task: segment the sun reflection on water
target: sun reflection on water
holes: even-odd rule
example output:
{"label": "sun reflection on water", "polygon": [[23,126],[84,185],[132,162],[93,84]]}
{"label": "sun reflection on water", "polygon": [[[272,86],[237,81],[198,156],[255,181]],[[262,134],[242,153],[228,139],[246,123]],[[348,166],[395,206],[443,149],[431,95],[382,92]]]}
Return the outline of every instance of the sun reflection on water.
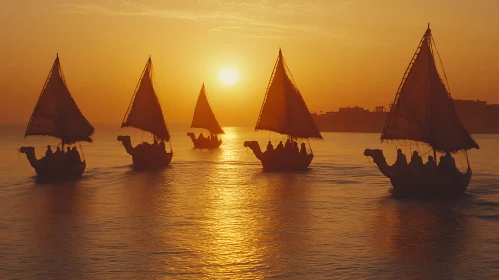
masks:
{"label": "sun reflection on water", "polygon": [[[259,217],[258,210],[252,206],[258,198],[259,192],[254,192],[236,178],[241,178],[240,170],[236,167],[228,165],[216,165],[212,171],[216,174],[206,181],[207,190],[207,200],[210,201],[205,210],[205,222],[200,229],[207,237],[201,253],[204,264],[204,271],[210,279],[220,279],[225,277],[229,279],[256,279],[262,276],[261,272],[252,269],[260,263],[262,256],[258,244],[259,235],[258,222]],[[241,274],[242,270],[246,273]]]}

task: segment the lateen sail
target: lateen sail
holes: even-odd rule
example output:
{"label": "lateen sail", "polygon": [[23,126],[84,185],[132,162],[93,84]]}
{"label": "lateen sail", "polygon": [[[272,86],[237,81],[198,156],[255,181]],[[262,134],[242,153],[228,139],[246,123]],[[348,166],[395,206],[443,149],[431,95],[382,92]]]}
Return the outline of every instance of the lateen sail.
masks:
{"label": "lateen sail", "polygon": [[85,141],[92,142],[91,136],[94,130],[92,126],[81,112],[72,97],[66,85],[60,64],[58,55],[54,62],[27,127],[25,136],[32,135],[40,135],[51,136],[59,138],[66,144],[71,144],[78,141]]}
{"label": "lateen sail", "polygon": [[197,101],[192,122],[191,128],[203,128],[209,130],[213,134],[224,134],[224,132],[216,119],[207,99],[204,83],[203,85]]}
{"label": "lateen sail", "polygon": [[133,127],[150,132],[162,140],[169,141],[170,139],[170,135],[165,123],[161,107],[152,83],[152,62],[150,57],[147,62],[139,83],[138,87],[132,99],[132,103],[128,110],[121,127]]}
{"label": "lateen sail", "polygon": [[401,139],[425,142],[438,151],[447,152],[453,152],[479,147],[472,138],[459,119],[452,99],[438,73],[431,47],[432,38],[430,29],[428,28],[420,44],[419,50],[407,75],[400,88],[399,94],[392,107],[380,139],[392,140]]}
{"label": "lateen sail", "polygon": [[255,130],[268,130],[298,138],[312,138],[323,139],[298,89],[288,76],[287,69],[281,50],[279,50],[279,54],[265,98]]}

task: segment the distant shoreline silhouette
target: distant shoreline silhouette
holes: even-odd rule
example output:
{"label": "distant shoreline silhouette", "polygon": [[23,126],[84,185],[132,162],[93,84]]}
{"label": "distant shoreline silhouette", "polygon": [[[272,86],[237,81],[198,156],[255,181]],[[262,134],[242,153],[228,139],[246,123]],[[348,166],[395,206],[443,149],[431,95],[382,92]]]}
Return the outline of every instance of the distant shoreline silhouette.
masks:
{"label": "distant shoreline silhouette", "polygon": [[[383,106],[376,106],[374,110],[366,109],[362,107],[355,106],[353,107],[345,107],[341,108],[337,111],[330,111],[311,114],[318,127],[321,132],[347,132],[370,133],[381,133],[390,109]],[[473,134],[499,134],[499,104],[488,104],[487,101],[475,100],[461,100],[457,99],[453,101],[461,121],[467,130]]]}

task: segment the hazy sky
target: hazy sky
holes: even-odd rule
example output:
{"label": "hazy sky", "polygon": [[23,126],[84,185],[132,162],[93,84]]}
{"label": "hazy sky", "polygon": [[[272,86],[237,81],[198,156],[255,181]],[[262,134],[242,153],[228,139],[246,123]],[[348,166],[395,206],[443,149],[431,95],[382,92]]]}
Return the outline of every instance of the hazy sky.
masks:
{"label": "hazy sky", "polygon": [[[280,47],[297,84],[311,111],[327,111],[350,105],[357,105],[370,108],[391,103],[404,72],[429,21],[449,80],[451,94],[456,98],[487,100],[491,103],[499,103],[499,0],[427,0],[411,1],[389,0],[175,0],[61,0],[3,1],[0,6],[0,93],[3,99],[0,105],[0,123],[27,123],[56,54],[60,55],[62,68],[71,93],[82,111],[92,123],[112,122],[119,126],[149,54],[153,59],[155,85],[168,123],[190,123],[200,86],[205,83],[209,101],[222,126],[238,124],[255,125],[272,69]],[[220,83],[219,72],[227,68],[233,68],[239,75],[239,81],[231,87]]]}

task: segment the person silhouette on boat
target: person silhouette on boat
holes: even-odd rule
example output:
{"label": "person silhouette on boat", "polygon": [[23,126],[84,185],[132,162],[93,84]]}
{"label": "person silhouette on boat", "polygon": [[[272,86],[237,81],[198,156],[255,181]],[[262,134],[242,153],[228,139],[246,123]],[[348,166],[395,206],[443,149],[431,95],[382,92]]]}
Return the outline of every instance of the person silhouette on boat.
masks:
{"label": "person silhouette on boat", "polygon": [[416,150],[415,152],[414,150],[412,157],[411,155],[411,160],[410,165],[417,167],[419,167],[423,166],[423,161],[421,157]]}
{"label": "person silhouette on boat", "polygon": [[53,155],[53,159],[58,162],[62,162],[64,160],[65,156],[64,152],[61,150],[59,146],[57,146],[56,150]]}
{"label": "person silhouette on boat", "polygon": [[291,147],[291,142],[289,138],[286,140],[286,142],[284,146],[285,150],[289,151]]}
{"label": "person silhouette on boat", "polygon": [[45,157],[48,158],[50,158],[53,154],[52,149],[51,151],[51,146],[49,145],[48,144],[47,149],[45,153]]}
{"label": "person silhouette on boat", "polygon": [[165,146],[165,144],[163,140],[161,140],[159,144],[159,147],[161,151],[166,151]]}
{"label": "person silhouette on boat", "polygon": [[455,160],[450,153],[447,152],[444,157],[446,158],[447,162],[449,165],[449,166],[453,167],[452,166],[456,167]]}
{"label": "person silhouette on boat", "polygon": [[443,155],[441,155],[440,158],[440,160],[438,164],[438,167],[443,170],[446,170],[448,165],[448,159]]}
{"label": "person silhouette on boat", "polygon": [[75,162],[81,162],[80,157],[80,155],[75,145],[73,148],[72,146],[72,157]]}
{"label": "person silhouette on boat", "polygon": [[202,140],[206,138],[204,137],[203,133],[200,133],[199,138],[198,136],[198,140]]}
{"label": "person silhouette on boat", "polygon": [[281,140],[275,149],[275,153],[279,155],[282,155],[284,151],[284,146]]}
{"label": "person silhouette on boat", "polygon": [[66,161],[70,161],[72,158],[72,154],[71,147],[69,146],[67,146],[65,154],[65,157]]}
{"label": "person silhouette on boat", "polygon": [[433,156],[429,155],[431,156],[428,156],[428,160],[426,164],[425,165],[429,167],[436,167],[436,164],[434,160]]}
{"label": "person silhouette on boat", "polygon": [[426,172],[433,172],[435,171],[437,167],[435,162],[433,156],[429,155],[431,156],[428,156],[428,160],[424,165],[424,170],[426,170]]}
{"label": "person silhouette on boat", "polygon": [[447,171],[452,172],[460,173],[456,165],[455,160],[450,153],[447,152],[444,157],[445,161],[445,167]]}
{"label": "person silhouette on boat", "polygon": [[299,149],[298,144],[295,140],[293,143],[293,148],[292,146],[293,150],[293,153],[298,154],[299,154]]}
{"label": "person silhouette on boat", "polygon": [[284,147],[282,141],[280,141],[276,148],[276,150],[282,150]]}
{"label": "person silhouette on boat", "polygon": [[407,160],[405,155],[403,154],[401,149],[397,149],[397,157],[394,165],[399,166],[406,166],[407,164]]}
{"label": "person silhouette on boat", "polygon": [[300,153],[301,155],[306,156],[307,154],[306,146],[304,142],[301,143]]}
{"label": "person silhouette on boat", "polygon": [[274,151],[273,145],[272,145],[271,141],[268,141],[268,143],[266,151],[268,153],[270,153]]}
{"label": "person silhouette on boat", "polygon": [[152,146],[154,151],[157,152],[161,152],[160,149],[161,149],[157,138],[155,137],[154,136],[154,141]]}

